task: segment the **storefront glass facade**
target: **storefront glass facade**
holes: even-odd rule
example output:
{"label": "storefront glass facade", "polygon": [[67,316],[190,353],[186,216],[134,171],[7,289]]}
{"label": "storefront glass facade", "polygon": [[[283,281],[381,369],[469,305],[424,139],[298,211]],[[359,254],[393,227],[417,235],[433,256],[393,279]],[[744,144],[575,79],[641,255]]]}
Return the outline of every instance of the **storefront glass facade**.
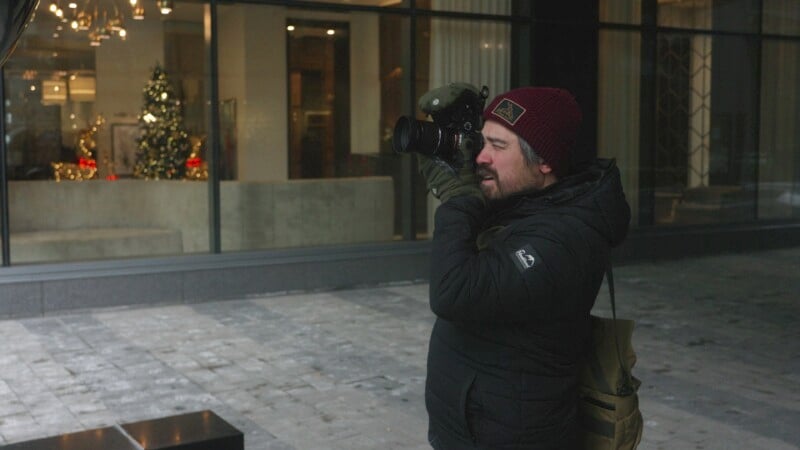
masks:
{"label": "storefront glass facade", "polygon": [[[18,264],[352,245],[428,239],[435,202],[428,198],[412,157],[395,154],[390,147],[394,123],[403,114],[423,119],[415,100],[429,89],[458,80],[489,87],[490,97],[515,86],[539,83],[549,62],[534,60],[531,50],[536,23],[563,23],[558,5],[531,7],[528,2],[482,0],[259,2],[175,1],[169,14],[162,14],[156,0],[139,0],[133,3],[108,0],[44,1],[3,69],[5,117],[4,153],[7,177],[10,264]],[[593,93],[584,124],[594,132],[597,155],[617,158],[637,229],[797,220],[800,216],[800,65],[800,8],[793,0],[602,0],[586,7],[596,20],[573,25],[598,30],[596,42],[583,43],[596,55],[596,72],[585,85],[564,87]],[[570,60],[569,42],[555,37],[546,45],[563,47],[563,65]]]}
{"label": "storefront glass facade", "polygon": [[599,153],[618,158],[638,227],[738,224],[779,219],[796,220],[799,216],[800,169],[796,126],[798,102],[796,94],[800,83],[796,69],[798,59],[796,38],[800,9],[794,1],[648,1],[609,0],[601,2],[600,17],[598,96],[599,100],[598,131]]}
{"label": "storefront glass facade", "polygon": [[209,199],[204,154],[208,132],[208,69],[204,40],[204,4],[176,1],[170,14],[162,14],[154,1],[127,2],[93,1],[41,1],[35,15],[4,68],[6,166],[8,177],[11,264],[91,260],[209,252]]}

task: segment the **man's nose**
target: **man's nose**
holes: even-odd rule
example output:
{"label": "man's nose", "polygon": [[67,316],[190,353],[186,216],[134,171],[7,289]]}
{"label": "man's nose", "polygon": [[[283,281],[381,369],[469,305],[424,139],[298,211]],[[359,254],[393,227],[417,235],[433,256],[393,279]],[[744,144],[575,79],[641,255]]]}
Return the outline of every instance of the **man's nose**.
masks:
{"label": "man's nose", "polygon": [[484,146],[478,154],[476,158],[476,163],[479,165],[488,165],[491,161],[489,157],[487,150],[486,152],[486,147],[484,144]]}

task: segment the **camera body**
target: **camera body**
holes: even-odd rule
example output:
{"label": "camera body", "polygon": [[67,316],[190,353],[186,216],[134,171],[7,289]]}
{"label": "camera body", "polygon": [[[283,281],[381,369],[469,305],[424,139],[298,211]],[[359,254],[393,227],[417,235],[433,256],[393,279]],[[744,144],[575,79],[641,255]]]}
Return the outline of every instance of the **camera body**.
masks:
{"label": "camera body", "polygon": [[[468,83],[452,83],[432,90],[422,96],[419,101],[419,108],[431,117],[432,121],[421,121],[409,116],[401,116],[396,123],[392,140],[392,145],[395,152],[401,153],[416,152],[443,160],[455,168],[460,168],[468,163],[472,163],[483,146],[483,138],[480,132],[483,125],[483,111],[489,88],[484,85],[480,91]],[[471,161],[466,161],[464,155],[470,155]]]}

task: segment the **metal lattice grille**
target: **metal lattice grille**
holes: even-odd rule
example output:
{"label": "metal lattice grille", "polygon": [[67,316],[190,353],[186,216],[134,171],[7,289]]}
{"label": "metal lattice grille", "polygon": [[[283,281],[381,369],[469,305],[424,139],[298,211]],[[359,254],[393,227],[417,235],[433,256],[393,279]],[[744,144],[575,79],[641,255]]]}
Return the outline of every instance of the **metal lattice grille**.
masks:
{"label": "metal lattice grille", "polygon": [[658,40],[657,105],[657,120],[655,162],[655,182],[657,187],[666,187],[685,186],[687,182],[687,173],[689,146],[689,97],[690,75],[690,38],[683,36],[662,36]]}
{"label": "metal lattice grille", "polygon": [[708,186],[709,175],[710,117],[711,95],[711,38],[704,36],[673,36],[660,36],[657,87],[657,120],[658,126],[656,144],[656,187],[687,187]]}
{"label": "metal lattice grille", "polygon": [[689,89],[689,126],[688,187],[707,186],[709,185],[711,93],[711,37],[705,36],[692,36],[690,50],[691,55]]}

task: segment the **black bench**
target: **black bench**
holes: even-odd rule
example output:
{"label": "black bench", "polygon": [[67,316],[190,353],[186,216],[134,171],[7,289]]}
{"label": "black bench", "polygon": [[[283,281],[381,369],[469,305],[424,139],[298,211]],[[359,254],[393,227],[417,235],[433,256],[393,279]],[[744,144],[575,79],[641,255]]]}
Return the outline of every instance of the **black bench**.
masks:
{"label": "black bench", "polygon": [[110,427],[67,434],[7,445],[0,448],[4,450],[170,450],[244,450],[244,438],[243,433],[209,410],[185,414],[131,423]]}
{"label": "black bench", "polygon": [[141,447],[124,435],[115,426],[106,428],[91,430],[34,440],[16,443],[1,447],[4,450],[86,450],[90,449],[141,450]]}

